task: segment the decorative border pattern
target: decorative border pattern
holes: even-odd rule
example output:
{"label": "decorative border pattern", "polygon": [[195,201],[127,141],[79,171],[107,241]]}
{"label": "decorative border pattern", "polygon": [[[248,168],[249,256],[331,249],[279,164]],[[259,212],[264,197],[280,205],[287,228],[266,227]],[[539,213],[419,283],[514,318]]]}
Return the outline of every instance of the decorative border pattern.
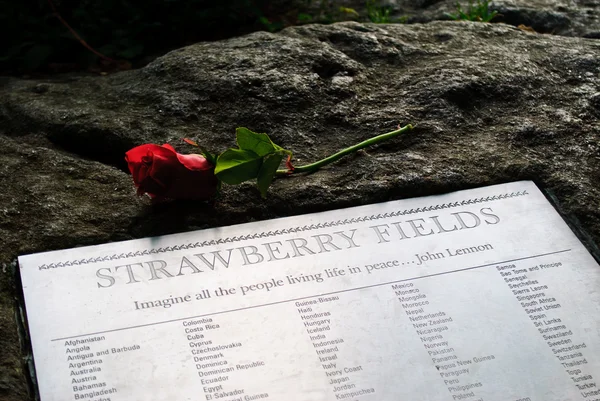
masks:
{"label": "decorative border pattern", "polygon": [[272,237],[287,234],[315,230],[323,228],[334,227],[363,222],[419,213],[453,208],[457,207],[500,200],[529,195],[527,190],[459,201],[449,203],[426,206],[421,208],[400,210],[393,212],[334,221],[316,224],[307,225],[272,231],[251,234],[234,237],[228,237],[199,242],[178,245],[161,248],[155,248],[132,252],[102,256],[92,258],[58,262],[56,263],[44,264],[38,267],[39,270],[52,269],[56,268],[83,265],[107,261],[124,259],[141,256],[158,254],[188,249],[192,249],[253,239]]}

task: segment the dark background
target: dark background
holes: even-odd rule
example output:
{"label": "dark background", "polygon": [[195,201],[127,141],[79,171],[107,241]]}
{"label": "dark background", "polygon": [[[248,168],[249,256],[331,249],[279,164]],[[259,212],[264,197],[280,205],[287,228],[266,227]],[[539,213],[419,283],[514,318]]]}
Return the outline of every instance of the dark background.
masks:
{"label": "dark background", "polygon": [[[251,0],[30,0],[0,0],[0,24],[4,43],[0,55],[0,74],[19,74],[61,72],[86,69],[105,70],[138,67],[166,51],[199,41],[222,39],[258,30],[275,31],[303,20],[310,23],[313,16],[301,13],[302,9],[311,6],[312,0],[284,1]],[[63,19],[94,49],[119,63],[108,62],[84,47],[54,13],[52,5]]]}

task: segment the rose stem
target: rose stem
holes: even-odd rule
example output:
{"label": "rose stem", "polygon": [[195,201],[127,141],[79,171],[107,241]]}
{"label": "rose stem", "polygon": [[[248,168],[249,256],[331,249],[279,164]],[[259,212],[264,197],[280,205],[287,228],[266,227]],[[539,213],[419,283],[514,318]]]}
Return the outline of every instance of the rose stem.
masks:
{"label": "rose stem", "polygon": [[334,162],[346,155],[367,147],[394,137],[405,132],[413,129],[413,125],[410,124],[391,132],[379,135],[342,150],[321,160],[307,165],[295,167],[293,171],[285,170],[277,170],[277,175],[288,175],[292,173],[302,173],[313,172],[326,165]]}

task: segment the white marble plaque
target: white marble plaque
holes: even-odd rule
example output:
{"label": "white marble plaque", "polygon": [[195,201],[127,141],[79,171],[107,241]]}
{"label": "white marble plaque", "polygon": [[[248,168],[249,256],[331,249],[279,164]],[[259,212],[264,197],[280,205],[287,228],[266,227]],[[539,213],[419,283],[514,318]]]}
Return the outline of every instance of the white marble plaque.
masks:
{"label": "white marble plaque", "polygon": [[19,261],[41,401],[89,400],[102,401],[217,401],[401,401],[600,401],[600,267],[532,182],[517,182],[429,197],[418,198],[208,230],[24,256]]}

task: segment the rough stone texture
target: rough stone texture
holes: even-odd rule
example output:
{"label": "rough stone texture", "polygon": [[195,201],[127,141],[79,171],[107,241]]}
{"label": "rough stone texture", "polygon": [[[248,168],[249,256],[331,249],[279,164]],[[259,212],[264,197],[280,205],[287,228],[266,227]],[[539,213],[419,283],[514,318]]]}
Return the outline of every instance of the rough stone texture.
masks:
{"label": "rough stone texture", "polygon": [[38,252],[43,249],[60,249],[66,244],[77,246],[130,238],[129,230],[136,218],[140,201],[133,196],[130,179],[116,169],[93,161],[87,161],[53,148],[42,137],[28,136],[20,137],[18,142],[3,135],[0,139],[0,182],[4,183],[0,194],[0,298],[0,390],[0,400],[27,400],[23,361],[15,324],[14,300],[18,297],[14,273],[16,266],[15,259],[18,254]]}
{"label": "rough stone texture", "polygon": [[[533,28],[536,32],[570,36],[579,36],[600,39],[600,0],[493,0],[489,9],[498,11],[500,15],[495,18],[494,22],[504,22],[516,26],[521,24]],[[426,22],[434,20],[444,20],[449,19],[447,13],[456,14],[456,0],[389,0],[388,3],[393,7],[396,16],[408,16],[408,22]],[[462,8],[466,11],[468,4],[468,0],[461,0]]]}
{"label": "rough stone texture", "polygon": [[[435,22],[423,25],[375,25],[352,23],[290,28],[278,34],[258,33],[226,41],[199,44],[168,53],[143,69],[102,77],[66,77],[44,80],[1,79],[0,84],[0,219],[0,400],[28,400],[26,380],[14,317],[14,299],[20,297],[13,268],[18,254],[155,235],[450,191],[529,178],[555,194],[566,212],[579,221],[596,243],[600,243],[600,41],[528,33],[507,25],[458,22]],[[412,133],[367,150],[312,175],[276,180],[265,202],[251,184],[228,188],[216,206],[193,202],[152,205],[145,199],[137,199],[124,166],[123,151],[145,142],[171,142],[181,151],[191,150],[179,138],[193,137],[215,151],[233,145],[236,125],[270,133],[275,142],[294,151],[299,163],[316,160],[336,150],[408,122],[418,125]]]}

